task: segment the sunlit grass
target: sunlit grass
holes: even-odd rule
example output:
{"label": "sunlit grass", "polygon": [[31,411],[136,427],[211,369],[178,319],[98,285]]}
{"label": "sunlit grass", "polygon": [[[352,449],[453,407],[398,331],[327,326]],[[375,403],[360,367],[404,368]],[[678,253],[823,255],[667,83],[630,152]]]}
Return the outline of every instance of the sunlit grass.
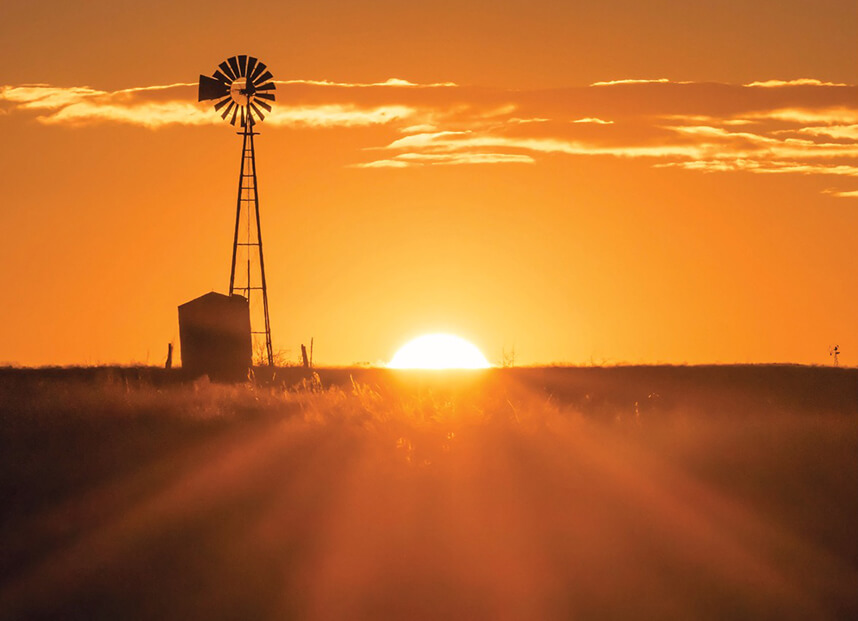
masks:
{"label": "sunlit grass", "polygon": [[219,385],[204,381],[179,383],[124,371],[40,377],[36,371],[0,381],[2,440],[0,489],[6,502],[0,537],[0,608],[12,617],[64,616],[71,608],[90,618],[216,618],[228,609],[252,618],[568,618],[577,614],[590,618],[791,617],[845,617],[858,607],[858,549],[850,519],[858,509],[858,430],[853,371],[777,369],[641,369],[493,369],[473,372],[323,371],[267,385]]}

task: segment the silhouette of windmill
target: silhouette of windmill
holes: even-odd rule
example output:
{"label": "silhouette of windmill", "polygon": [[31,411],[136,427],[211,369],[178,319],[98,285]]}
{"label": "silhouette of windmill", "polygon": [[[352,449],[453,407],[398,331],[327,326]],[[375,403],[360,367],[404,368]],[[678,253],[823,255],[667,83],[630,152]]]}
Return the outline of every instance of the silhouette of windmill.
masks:
{"label": "silhouette of windmill", "polygon": [[839,345],[834,345],[829,347],[829,354],[833,359],[833,365],[838,368],[839,364],[839,360],[840,350]]}
{"label": "silhouette of windmill", "polygon": [[[216,100],[213,107],[233,126],[239,125],[242,129],[242,151],[229,288],[229,296],[239,292],[244,295],[250,306],[252,335],[264,338],[268,364],[273,367],[273,357],[259,208],[254,141],[256,122],[264,120],[264,112],[270,112],[275,98],[273,76],[264,63],[251,56],[237,55],[219,64],[211,77],[200,75],[198,101]],[[265,328],[253,325],[253,309],[257,307],[261,298]],[[244,265],[236,267],[243,254]]]}

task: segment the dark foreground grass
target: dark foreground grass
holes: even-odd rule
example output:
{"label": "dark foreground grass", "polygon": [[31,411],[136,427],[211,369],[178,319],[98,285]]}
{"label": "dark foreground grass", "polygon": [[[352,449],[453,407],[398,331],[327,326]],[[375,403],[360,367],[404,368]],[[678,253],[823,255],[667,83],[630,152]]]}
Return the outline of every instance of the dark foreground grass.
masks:
{"label": "dark foreground grass", "polygon": [[362,369],[322,370],[318,381],[305,380],[299,370],[282,370],[264,386],[226,386],[184,382],[180,373],[146,369],[0,370],[0,618],[125,619],[855,619],[858,613],[858,371],[842,369],[753,366],[506,369],[472,373],[408,373]]}

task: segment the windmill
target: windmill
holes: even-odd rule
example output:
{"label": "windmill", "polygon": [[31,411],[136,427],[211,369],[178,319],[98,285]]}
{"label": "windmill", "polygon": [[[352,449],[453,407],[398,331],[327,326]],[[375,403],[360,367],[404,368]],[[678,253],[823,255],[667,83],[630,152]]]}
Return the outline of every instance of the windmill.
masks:
{"label": "windmill", "polygon": [[840,345],[834,345],[829,347],[829,356],[833,358],[833,364],[835,367],[839,367],[839,357],[841,352],[839,346]]}
{"label": "windmill", "polygon": [[[251,56],[237,55],[219,64],[211,77],[200,74],[198,98],[200,102],[214,100],[214,109],[232,125],[241,127],[242,150],[229,287],[229,295],[243,294],[251,307],[251,332],[254,337],[264,338],[268,364],[273,367],[273,357],[259,209],[254,141],[256,123],[263,120],[275,99],[273,76],[264,63]],[[258,308],[261,300],[264,329],[259,328]]]}

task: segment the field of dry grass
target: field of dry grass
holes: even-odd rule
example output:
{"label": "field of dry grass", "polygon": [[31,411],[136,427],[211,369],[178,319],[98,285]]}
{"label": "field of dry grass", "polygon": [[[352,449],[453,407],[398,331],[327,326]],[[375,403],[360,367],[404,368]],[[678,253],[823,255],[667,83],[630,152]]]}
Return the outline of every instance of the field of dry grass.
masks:
{"label": "field of dry grass", "polygon": [[318,381],[302,381],[299,370],[284,370],[267,386],[229,386],[183,382],[179,372],[145,369],[0,370],[0,619],[535,619],[858,619],[858,370],[783,366],[500,369],[482,372],[408,373],[368,369],[322,369]]}

